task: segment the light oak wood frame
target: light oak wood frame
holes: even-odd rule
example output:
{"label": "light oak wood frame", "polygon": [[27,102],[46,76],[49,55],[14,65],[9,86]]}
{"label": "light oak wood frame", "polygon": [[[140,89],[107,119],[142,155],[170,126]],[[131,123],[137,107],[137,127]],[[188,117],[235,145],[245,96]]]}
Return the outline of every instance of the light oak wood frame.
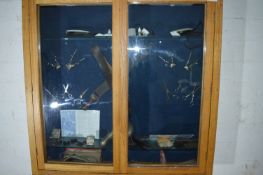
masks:
{"label": "light oak wood frame", "polygon": [[[174,174],[181,175],[185,174],[206,175],[211,175],[212,171],[215,143],[217,117],[220,74],[221,43],[222,21],[222,0],[214,1],[216,0],[23,0],[23,38],[24,46],[25,80],[27,104],[28,122],[32,171],[33,175],[44,174],[111,174],[115,173],[120,174]],[[205,14],[205,31],[203,77],[202,100],[200,127],[200,134],[198,164],[197,166],[165,166],[149,165],[145,166],[139,165],[128,165],[128,142],[127,138],[128,112],[128,53],[127,49],[128,43],[128,3],[164,4],[165,3],[202,3],[206,5]],[[112,49],[113,75],[113,120],[114,136],[113,149],[114,153],[113,162],[113,166],[106,165],[68,164],[45,163],[44,154],[45,151],[42,119],[41,90],[40,64],[39,45],[38,10],[38,5],[73,5],[102,4],[112,4],[113,12],[113,32]]]}

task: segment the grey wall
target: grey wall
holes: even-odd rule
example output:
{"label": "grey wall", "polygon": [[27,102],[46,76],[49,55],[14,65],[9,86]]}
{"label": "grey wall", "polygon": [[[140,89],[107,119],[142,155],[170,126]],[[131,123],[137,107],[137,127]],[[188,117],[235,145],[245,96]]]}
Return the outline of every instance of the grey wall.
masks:
{"label": "grey wall", "polygon": [[262,28],[263,28],[263,0],[225,0],[224,6],[223,37],[222,63],[221,80],[221,89],[219,109],[219,116],[217,138],[214,175],[263,175],[263,169],[263,104],[262,100],[263,94],[263,68],[263,58],[262,56],[263,46],[262,42],[263,38]]}
{"label": "grey wall", "polygon": [[0,157],[0,175],[27,175],[31,174],[28,138],[27,133],[28,135],[27,127],[24,83],[23,59],[22,44],[22,31],[21,0],[0,0],[0,105]]}
{"label": "grey wall", "polygon": [[[263,131],[263,104],[262,100],[263,94],[263,60],[261,53],[263,50],[263,34],[262,30],[263,26],[263,0],[225,0],[224,7],[223,36],[222,66],[221,81],[221,89],[219,109],[219,115],[215,162],[214,175],[263,175],[263,170]],[[22,33],[21,0],[0,0],[0,104],[0,156],[0,175],[31,175],[28,139],[27,132],[26,113],[24,89],[23,61],[22,48]]]}

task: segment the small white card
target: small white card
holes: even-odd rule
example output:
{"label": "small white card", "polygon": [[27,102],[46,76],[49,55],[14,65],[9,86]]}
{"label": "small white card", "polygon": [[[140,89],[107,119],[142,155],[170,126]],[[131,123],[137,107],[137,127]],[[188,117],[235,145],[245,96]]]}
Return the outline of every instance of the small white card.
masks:
{"label": "small white card", "polygon": [[87,111],[81,110],[61,110],[60,113],[61,119],[61,123],[62,137],[85,137],[93,135],[97,139],[99,139],[100,119],[100,111],[98,110],[85,110]]}

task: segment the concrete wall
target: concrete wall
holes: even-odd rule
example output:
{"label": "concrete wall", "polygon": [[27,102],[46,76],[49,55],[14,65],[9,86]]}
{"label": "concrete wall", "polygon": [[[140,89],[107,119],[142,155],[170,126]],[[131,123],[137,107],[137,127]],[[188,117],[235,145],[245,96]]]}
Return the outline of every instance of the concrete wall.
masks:
{"label": "concrete wall", "polygon": [[[214,175],[262,175],[263,173],[263,139],[263,104],[262,100],[263,94],[263,59],[261,55],[263,36],[262,30],[263,26],[263,0],[225,0],[224,7],[223,36],[222,68],[221,83],[221,89],[219,109],[219,115]],[[1,157],[0,162],[0,174],[7,175],[30,175],[31,173],[26,118],[24,86],[22,46],[21,0],[0,0],[0,101],[1,105],[0,110],[0,153]]]}
{"label": "concrete wall", "polygon": [[23,57],[22,46],[22,29],[21,0],[0,0],[0,105],[0,157],[0,175],[27,175],[31,174],[31,167],[29,152],[28,136],[27,126],[24,83]]}
{"label": "concrete wall", "polygon": [[221,80],[221,89],[219,111],[219,118],[216,149],[215,164],[214,175],[262,175],[263,173],[263,143],[263,104],[262,100],[263,94],[263,84],[262,79],[263,71],[262,67],[263,65],[262,52],[263,46],[262,42],[263,36],[262,30],[263,26],[263,0],[225,0],[224,8],[222,65]]}

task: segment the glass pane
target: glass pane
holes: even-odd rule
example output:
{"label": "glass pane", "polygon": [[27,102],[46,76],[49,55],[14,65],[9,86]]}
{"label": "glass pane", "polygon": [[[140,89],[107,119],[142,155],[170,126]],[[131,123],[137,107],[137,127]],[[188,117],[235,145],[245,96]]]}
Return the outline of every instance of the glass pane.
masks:
{"label": "glass pane", "polygon": [[112,10],[111,6],[44,6],[40,8],[40,25],[41,47],[42,91],[43,114],[46,150],[46,161],[74,162],[95,163],[111,163],[113,158],[112,147],[112,93],[111,86],[112,76],[111,65],[112,61],[111,36]]}
{"label": "glass pane", "polygon": [[166,164],[173,163],[181,165],[189,165],[197,164],[199,133],[200,110],[201,102],[203,50],[204,10],[204,5],[129,5],[129,46],[128,50],[129,60],[129,156],[129,163],[145,163]]}

